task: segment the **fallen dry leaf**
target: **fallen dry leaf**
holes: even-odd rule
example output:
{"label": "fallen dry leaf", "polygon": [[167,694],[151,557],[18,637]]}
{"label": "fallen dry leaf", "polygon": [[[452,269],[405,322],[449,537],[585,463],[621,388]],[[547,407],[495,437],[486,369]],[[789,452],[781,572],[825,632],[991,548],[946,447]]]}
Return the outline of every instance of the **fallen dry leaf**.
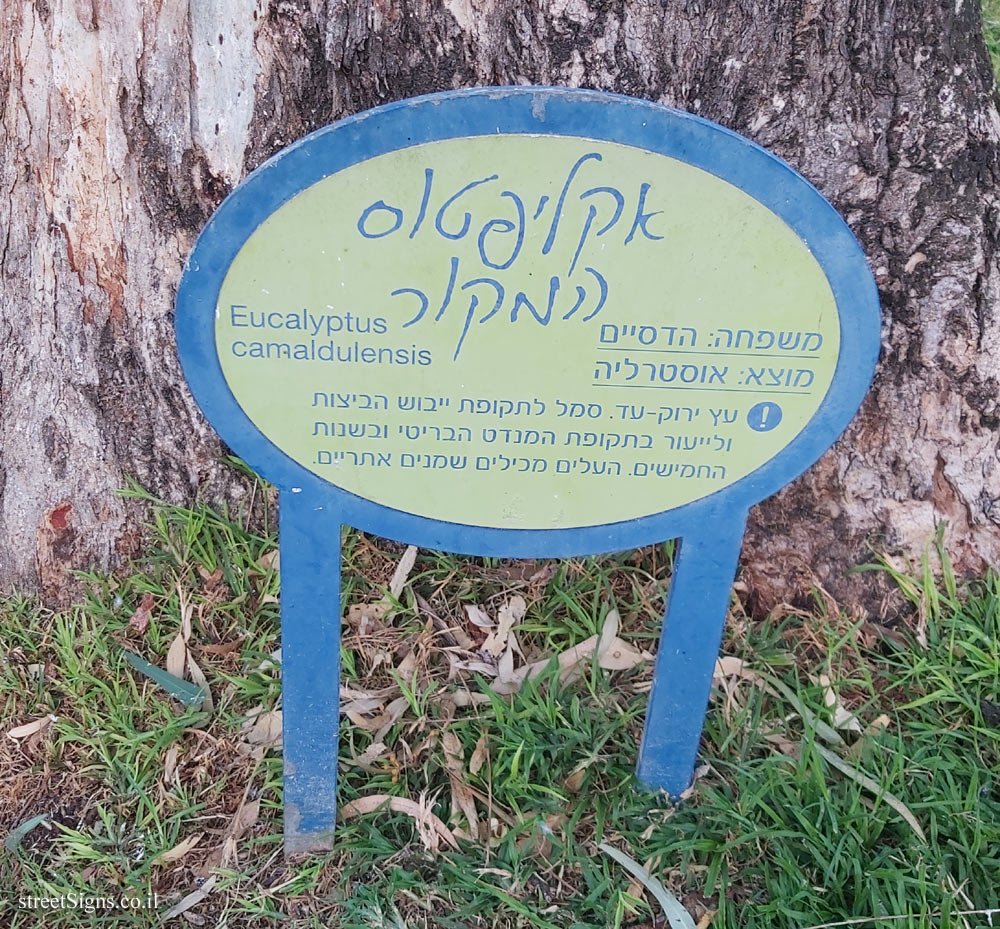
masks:
{"label": "fallen dry leaf", "polygon": [[178,755],[178,747],[174,744],[166,752],[164,763],[164,769],[162,777],[163,783],[169,785],[173,780],[176,770]]}
{"label": "fallen dry leaf", "polygon": [[259,713],[244,724],[244,739],[251,744],[267,748],[274,747],[280,747],[282,742],[282,714],[280,710]]}
{"label": "fallen dry leaf", "polygon": [[600,653],[598,657],[598,665],[605,670],[628,670],[645,661],[653,659],[649,653],[636,649],[628,643],[616,637],[609,645],[606,650]]}
{"label": "fallen dry leaf", "polygon": [[190,641],[192,633],[192,621],[193,607],[185,591],[179,581],[176,586],[178,595],[181,623],[181,634],[185,644]]}
{"label": "fallen dry leaf", "polygon": [[182,859],[193,849],[197,846],[203,837],[204,833],[197,833],[182,841],[172,848],[159,854],[154,858],[152,863],[155,865],[169,864]]}
{"label": "fallen dry leaf", "polygon": [[497,662],[497,683],[504,685],[514,685],[518,689],[523,681],[515,675],[514,664],[514,654],[512,646],[508,646]]}
{"label": "fallen dry leaf", "polygon": [[412,648],[403,658],[395,669],[401,679],[409,682],[413,682],[414,676],[418,668],[418,663],[417,648]]}
{"label": "fallen dry leaf", "polygon": [[228,586],[223,579],[223,571],[221,567],[217,567],[214,571],[210,572],[203,567],[199,567],[198,572],[202,580],[202,588],[205,595],[209,600],[219,601],[225,599],[230,593]]}
{"label": "fallen dry leaf", "polygon": [[799,744],[792,741],[785,736],[779,733],[772,733],[764,736],[765,740],[776,747],[780,753],[790,758],[794,759],[798,758],[799,752]]}
{"label": "fallen dry leaf", "polygon": [[351,710],[341,710],[355,725],[364,730],[375,733],[374,741],[384,741],[384,737],[409,705],[405,697],[399,697],[389,703],[385,710],[377,716],[370,717]]}
{"label": "fallen dry leaf", "polygon": [[417,546],[409,545],[403,554],[390,582],[389,589],[390,595],[394,598],[398,598],[404,587],[408,579],[414,565],[417,553]]}
{"label": "fallen dry leaf", "polygon": [[445,730],[442,736],[442,746],[445,757],[445,766],[449,774],[451,793],[452,820],[456,819],[460,810],[464,814],[469,824],[471,836],[478,841],[481,833],[481,827],[476,809],[474,797],[464,779],[465,773],[464,752],[459,738],[452,730]]}
{"label": "fallen dry leaf", "polygon": [[385,805],[395,812],[400,812],[413,818],[422,843],[427,850],[433,852],[437,850],[442,839],[454,849],[458,851],[458,844],[453,833],[431,810],[423,796],[420,803],[409,799],[380,794],[357,798],[340,808],[339,817],[344,820],[373,812]]}
{"label": "fallen dry leaf", "polygon": [[471,604],[466,604],[464,608],[467,616],[468,622],[474,626],[481,629],[493,629],[496,625],[492,619],[479,606]]}
{"label": "fallen dry leaf", "polygon": [[835,708],[833,722],[834,726],[839,729],[856,732],[861,732],[862,728],[861,724],[855,715],[846,710],[842,705],[838,704]]}
{"label": "fallen dry leaf", "polygon": [[521,814],[522,823],[526,823],[532,820],[537,820],[530,831],[524,834],[516,841],[515,845],[520,855],[548,859],[551,855],[553,846],[551,839],[557,832],[562,832],[565,826],[567,818],[565,813],[553,813],[542,817],[540,813],[526,810]]}
{"label": "fallen dry leaf", "polygon": [[183,635],[183,633],[178,633],[170,645],[166,659],[166,668],[167,672],[176,677],[183,680],[187,656],[187,649]]}
{"label": "fallen dry leaf", "polygon": [[382,724],[385,714],[381,714],[376,717],[369,717],[351,710],[346,710],[343,715],[346,715],[355,726],[365,731],[372,732],[376,731]]}
{"label": "fallen dry leaf", "polygon": [[716,681],[730,677],[742,676],[744,669],[744,663],[742,659],[734,656],[721,656],[716,660],[713,680]]}
{"label": "fallen dry leaf", "polygon": [[830,678],[825,674],[820,674],[819,679],[820,685],[824,687],[824,704],[833,710],[833,724],[836,728],[856,732],[862,732],[862,727],[856,716],[845,708],[841,702],[838,694],[834,691]]}
{"label": "fallen dry leaf", "polygon": [[476,775],[481,769],[486,761],[488,748],[488,740],[487,735],[484,731],[479,738],[475,746],[469,762],[469,772]]}
{"label": "fallen dry leaf", "polygon": [[464,754],[460,739],[452,730],[446,730],[442,736],[442,747],[445,758],[445,767],[450,773],[461,775],[465,773]]}
{"label": "fallen dry leaf", "polygon": [[697,782],[711,772],[711,765],[704,764],[697,767],[693,773],[691,784],[678,796],[681,801],[686,800],[693,796],[696,790]]}
{"label": "fallen dry leaf", "polygon": [[620,626],[620,617],[616,610],[612,610],[607,614],[597,646],[598,664],[604,670],[627,670],[646,660],[651,660],[652,656],[648,653],[639,651],[617,636]]}
{"label": "fallen dry leaf", "polygon": [[206,898],[211,892],[217,880],[216,876],[211,876],[203,883],[199,889],[187,895],[177,904],[166,912],[161,918],[161,922],[165,922],[178,916],[183,914]]}
{"label": "fallen dry leaf", "polygon": [[186,653],[188,671],[191,681],[197,686],[201,687],[205,696],[200,707],[201,710],[211,712],[214,708],[214,703],[206,677],[200,667],[195,661],[190,651],[188,649]]}
{"label": "fallen dry leaf", "polygon": [[380,741],[375,741],[366,748],[362,754],[353,761],[354,765],[370,773],[376,773],[375,763],[387,752],[387,747],[385,743]]}
{"label": "fallen dry leaf", "polygon": [[7,736],[15,740],[31,736],[41,732],[58,719],[57,716],[49,715],[14,728],[8,730]]}
{"label": "fallen dry leaf", "polygon": [[484,675],[488,677],[496,677],[498,672],[497,667],[480,660],[458,660],[454,661],[454,667],[459,670],[465,670]]}
{"label": "fallen dry leaf", "polygon": [[391,608],[390,604],[384,601],[372,603],[355,604],[348,607],[347,622],[358,627],[364,633],[372,621],[381,621]]}
{"label": "fallen dry leaf", "polygon": [[238,841],[258,820],[259,815],[260,799],[243,803],[232,820],[223,843],[223,852],[220,866],[224,868],[230,868],[238,864]]}
{"label": "fallen dry leaf", "polygon": [[[533,679],[543,673],[553,659],[549,658],[540,660],[528,665],[524,665],[517,669],[513,669],[512,655],[508,651],[499,662],[500,672],[491,687],[494,691],[504,694],[512,694],[519,690],[526,680]],[[590,658],[593,654],[598,642],[598,636],[592,636],[586,640],[556,656],[560,671],[561,679],[582,662]],[[509,658],[509,663],[504,661]]]}
{"label": "fallen dry leaf", "polygon": [[[367,714],[380,709],[384,704],[384,700],[376,697],[359,697],[341,704],[340,711],[341,715],[358,714]],[[343,691],[341,694],[343,698]]]}
{"label": "fallen dry leaf", "polygon": [[238,863],[238,842],[245,832],[255,824],[259,815],[259,799],[247,803],[247,798],[250,787],[248,783],[238,808],[228,825],[221,845],[212,850],[195,872],[202,876],[207,876],[217,868],[230,868]]}
{"label": "fallen dry leaf", "polygon": [[439,736],[437,731],[432,731],[419,742],[415,747],[411,748],[409,744],[402,736],[399,741],[399,746],[405,758],[406,764],[411,767],[419,765],[422,754],[433,752],[439,742]]}
{"label": "fallen dry leaf", "polygon": [[396,608],[395,603],[404,587],[415,562],[417,551],[416,546],[408,546],[401,557],[391,580],[387,594],[375,602],[349,605],[346,620],[351,626],[357,626],[359,634],[363,636],[367,635],[373,627],[378,627],[384,618]]}
{"label": "fallen dry leaf", "polygon": [[573,770],[565,779],[563,783],[567,790],[573,793],[579,792],[586,774],[587,768],[589,765],[586,763]]}
{"label": "fallen dry leaf", "polygon": [[475,647],[475,642],[460,628],[446,623],[430,606],[426,600],[417,593],[414,593],[415,601],[420,613],[429,618],[445,646],[457,647],[468,650]]}
{"label": "fallen dry leaf", "polygon": [[243,643],[243,639],[241,638],[230,642],[214,644],[195,644],[195,648],[204,653],[221,656],[229,654],[239,649]]}
{"label": "fallen dry leaf", "polygon": [[383,741],[388,733],[409,706],[409,703],[405,697],[398,697],[389,703],[384,714],[384,720],[379,728],[375,732],[374,737],[376,741]]}
{"label": "fallen dry leaf", "polygon": [[146,592],[142,597],[139,606],[131,616],[128,624],[130,628],[135,630],[140,634],[144,633],[148,627],[151,617],[151,611],[155,601],[152,593]]}
{"label": "fallen dry leaf", "polygon": [[482,693],[474,693],[466,689],[453,692],[450,697],[456,707],[478,706],[490,703],[490,699],[489,695]]}
{"label": "fallen dry leaf", "polygon": [[243,805],[235,817],[230,829],[231,834],[240,837],[257,822],[259,816],[260,800],[256,799]]}
{"label": "fallen dry leaf", "polygon": [[197,571],[203,582],[203,587],[209,588],[218,585],[222,578],[223,572],[221,567],[217,567],[214,571],[210,572],[203,566],[198,566]]}
{"label": "fallen dry leaf", "polygon": [[526,612],[526,604],[523,598],[519,596],[515,596],[501,608],[498,617],[496,627],[487,637],[482,646],[482,650],[497,658],[508,648],[508,640],[512,635],[513,628],[524,616]]}
{"label": "fallen dry leaf", "polygon": [[[610,610],[607,616],[600,636],[593,636],[557,655],[560,679],[564,683],[578,673],[580,667],[594,656],[595,650],[598,650],[598,665],[606,670],[622,670],[633,667],[638,663],[653,660],[650,653],[638,650],[617,636],[619,619],[616,611]],[[498,662],[498,674],[491,686],[494,691],[504,694],[510,694],[519,690],[526,680],[536,678],[550,665],[551,658],[542,660],[513,669],[513,650],[509,647]]]}
{"label": "fallen dry leaf", "polygon": [[736,698],[740,681],[746,679],[756,683],[756,676],[746,668],[743,660],[734,656],[723,655],[716,659],[713,675],[713,685],[719,686],[724,694],[723,714],[726,719],[731,720],[733,711],[737,704]]}
{"label": "fallen dry leaf", "polygon": [[280,666],[281,660],[281,649],[280,647],[275,650],[257,666],[256,671],[265,671]]}
{"label": "fallen dry leaf", "polygon": [[866,735],[875,735],[887,729],[891,725],[891,720],[889,716],[885,714],[881,714],[866,727],[865,732]]}
{"label": "fallen dry leaf", "polygon": [[373,742],[353,761],[357,766],[365,770],[372,770],[375,764],[388,750],[388,746],[383,742]]}

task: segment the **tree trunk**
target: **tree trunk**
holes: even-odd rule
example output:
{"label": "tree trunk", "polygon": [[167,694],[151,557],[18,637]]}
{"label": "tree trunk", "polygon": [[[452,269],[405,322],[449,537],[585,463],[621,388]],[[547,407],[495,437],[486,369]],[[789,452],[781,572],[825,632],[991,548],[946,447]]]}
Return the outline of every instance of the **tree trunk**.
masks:
{"label": "tree trunk", "polygon": [[174,290],[194,237],[223,196],[251,169],[283,146],[330,121],[392,99],[476,84],[537,83],[592,87],[656,100],[708,117],[748,136],[789,161],[831,200],[861,239],[880,287],[884,309],[883,354],[870,397],[848,435],[798,482],[754,512],[745,550],[746,578],[760,607],[793,598],[816,582],[854,605],[874,606],[872,582],[845,576],[873,547],[920,556],[941,520],[949,522],[948,546],[960,570],[977,572],[1000,556],[1000,479],[997,458],[1000,269],[997,262],[1000,129],[977,3],[776,2],[768,7],[711,0],[553,0],[545,6],[527,0],[225,1],[161,0],[134,5],[95,0],[14,0],[0,9],[0,85],[2,277],[0,296],[0,584],[39,588],[53,600],[67,596],[71,568],[112,564],[137,549],[141,510],[115,495],[129,475],[167,500],[190,500],[198,490],[236,502],[245,489],[217,463],[221,447],[193,404],[178,370],[171,327]]}

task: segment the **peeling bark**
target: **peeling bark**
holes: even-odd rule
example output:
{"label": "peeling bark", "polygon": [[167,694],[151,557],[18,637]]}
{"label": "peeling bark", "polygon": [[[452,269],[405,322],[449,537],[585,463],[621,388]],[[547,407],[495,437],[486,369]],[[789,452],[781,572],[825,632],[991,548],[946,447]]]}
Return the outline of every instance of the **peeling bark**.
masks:
{"label": "peeling bark", "polygon": [[998,266],[1000,129],[976,3],[935,4],[796,0],[768,4],[666,0],[443,0],[226,0],[158,0],[131,6],[100,0],[16,0],[0,8],[0,189],[0,227],[4,235],[0,275],[0,584],[39,587],[52,599],[68,595],[70,568],[113,564],[136,549],[141,514],[114,493],[129,475],[167,500],[189,500],[199,490],[237,502],[244,489],[218,466],[219,444],[196,410],[177,368],[171,328],[173,293],[192,241],[216,205],[246,172],[291,141],[337,118],[400,97],[470,85],[528,83],[585,86],[644,97],[706,116],[754,139],[790,162],[835,203],[864,245],[884,301],[883,353],[873,391],[848,435],[802,479],[754,512],[745,550],[746,574],[762,609],[818,583],[854,604],[875,606],[871,575],[849,579],[845,569],[870,557],[870,546],[919,556],[943,519],[959,570],[973,572],[1000,560],[1000,479],[997,460],[1000,270]]}

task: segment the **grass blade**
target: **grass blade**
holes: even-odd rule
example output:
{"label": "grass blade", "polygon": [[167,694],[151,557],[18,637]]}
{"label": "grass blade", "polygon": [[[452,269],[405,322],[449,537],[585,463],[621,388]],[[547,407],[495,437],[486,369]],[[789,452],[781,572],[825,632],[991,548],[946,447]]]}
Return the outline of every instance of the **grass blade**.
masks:
{"label": "grass blade", "polygon": [[40,825],[47,822],[49,818],[48,814],[39,814],[24,822],[9,833],[4,841],[4,847],[8,852],[12,853],[16,852],[25,836],[35,828]]}
{"label": "grass blade", "polygon": [[618,862],[648,889],[659,903],[672,929],[696,929],[695,923],[678,899],[644,868],[640,864],[623,852],[605,843],[599,843],[598,847],[606,854]]}
{"label": "grass blade", "polygon": [[804,705],[800,699],[793,693],[789,687],[772,675],[759,671],[755,672],[767,686],[771,688],[789,702],[807,726],[811,726],[820,737],[833,744],[842,746],[846,744],[839,732],[822,720],[818,718],[817,714]]}
{"label": "grass blade", "polygon": [[883,800],[900,814],[922,841],[926,843],[927,839],[915,816],[903,802],[893,794],[883,789],[878,782],[862,773],[844,761],[834,753],[820,745],[814,744],[816,751],[831,765],[864,788]]}
{"label": "grass blade", "polygon": [[203,703],[205,696],[202,688],[181,679],[156,666],[151,664],[139,656],[127,650],[123,650],[123,655],[128,663],[136,670],[146,676],[165,689],[175,698],[188,705],[194,705]]}

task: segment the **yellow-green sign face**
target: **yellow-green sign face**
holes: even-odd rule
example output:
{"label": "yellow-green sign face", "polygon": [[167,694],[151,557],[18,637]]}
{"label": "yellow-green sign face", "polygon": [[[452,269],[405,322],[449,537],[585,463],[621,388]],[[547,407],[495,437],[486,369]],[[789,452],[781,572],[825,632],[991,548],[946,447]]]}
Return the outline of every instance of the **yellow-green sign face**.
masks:
{"label": "yellow-green sign face", "polygon": [[595,526],[659,513],[710,495],[751,473],[786,447],[815,414],[833,379],[841,342],[837,310],[827,278],[804,242],[767,207],[724,180],[671,157],[620,144],[574,137],[524,134],[468,137],[415,145],[355,164],[302,191],[266,219],[246,241],[229,268],[218,298],[214,336],[223,374],[239,406],[266,437],[302,466],[344,490],[400,511],[455,523],[507,529],[547,529]]}

